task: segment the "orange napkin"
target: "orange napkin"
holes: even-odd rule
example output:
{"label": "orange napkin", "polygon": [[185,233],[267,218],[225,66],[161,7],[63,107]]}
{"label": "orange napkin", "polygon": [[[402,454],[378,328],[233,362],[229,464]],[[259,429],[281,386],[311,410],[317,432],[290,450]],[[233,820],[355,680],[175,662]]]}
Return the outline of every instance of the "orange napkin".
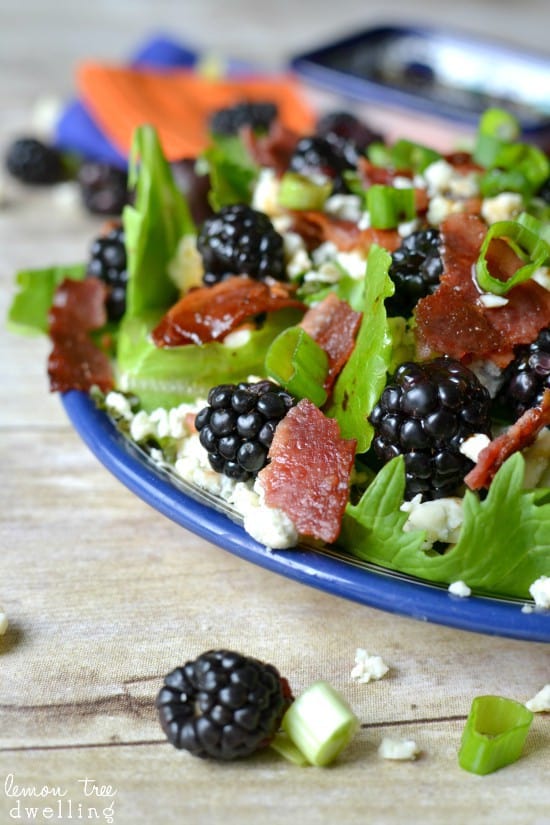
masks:
{"label": "orange napkin", "polygon": [[127,155],[130,149],[134,128],[147,123],[156,127],[163,148],[169,160],[196,156],[208,143],[207,122],[209,114],[220,108],[244,101],[271,101],[277,104],[283,124],[301,135],[313,130],[315,120],[313,111],[303,98],[297,82],[290,75],[279,75],[210,79],[187,69],[157,71],[133,69],[86,62],[78,69],[77,82],[81,98],[89,112],[110,141],[122,152]]}

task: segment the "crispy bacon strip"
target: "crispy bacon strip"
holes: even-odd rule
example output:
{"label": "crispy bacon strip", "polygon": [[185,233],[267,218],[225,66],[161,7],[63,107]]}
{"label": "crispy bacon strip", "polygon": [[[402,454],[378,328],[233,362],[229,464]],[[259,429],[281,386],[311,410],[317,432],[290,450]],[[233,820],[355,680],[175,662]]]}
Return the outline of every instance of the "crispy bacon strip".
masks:
{"label": "crispy bacon strip", "polygon": [[240,131],[240,135],[248,151],[259,166],[274,169],[278,175],[282,175],[288,168],[292,154],[300,137],[298,133],[283,125],[280,119],[276,119],[270,128],[268,133],[264,135],[259,135],[250,127],[243,127]]}
{"label": "crispy bacon strip", "polygon": [[[479,216],[471,214],[455,214],[446,219],[441,226],[444,269],[440,285],[434,293],[419,301],[415,313],[417,325],[416,330],[419,352],[422,357],[443,353],[467,362],[477,359],[489,359],[503,369],[513,358],[515,346],[535,340],[539,331],[550,324],[550,293],[534,281],[527,281],[510,290],[506,296],[508,303],[497,308],[489,308],[480,303],[480,295],[473,277],[473,272],[486,231],[486,226]],[[489,249],[488,260],[491,272],[505,282],[516,270],[520,262],[509,245],[501,239],[496,239]]]}
{"label": "crispy bacon strip", "polygon": [[335,541],[340,533],[342,517],[348,500],[350,474],[353,465],[356,445],[355,440],[341,439],[338,422],[327,417],[308,399],[303,399],[292,408],[277,426],[269,453],[270,463],[260,472],[258,477],[265,491],[265,500],[268,506],[280,508],[291,518],[300,534],[329,542]]}
{"label": "crispy bacon strip", "polygon": [[360,229],[355,222],[338,218],[324,212],[309,210],[293,212],[293,229],[302,236],[306,245],[310,250],[315,248],[324,242],[330,241],[341,251],[345,252],[357,249],[366,252],[376,243],[392,252],[397,249],[401,241],[399,233],[395,230]]}
{"label": "crispy bacon strip", "polygon": [[152,338],[157,347],[172,347],[193,344],[203,344],[213,341],[222,340],[246,320],[256,315],[289,307],[305,309],[305,305],[291,295],[290,287],[280,282],[267,283],[244,276],[233,276],[211,287],[201,287],[191,290],[178,301],[163,317],[152,333]]}
{"label": "crispy bacon strip", "polygon": [[550,425],[550,390],[545,390],[541,404],[528,410],[504,433],[492,440],[488,446],[481,451],[475,466],[465,478],[466,485],[473,490],[488,488],[497,471],[507,459],[515,452],[522,450],[534,442],[540,431],[545,427]]}
{"label": "crispy bacon strip", "polygon": [[105,306],[107,288],[103,282],[96,278],[87,278],[81,281],[66,279],[57,288],[49,315],[49,334],[53,344],[53,348],[48,359],[48,370],[51,391],[64,392],[73,389],[88,391],[95,385],[105,392],[109,391],[115,385],[110,362],[108,356],[96,346],[89,336],[90,332],[100,328],[106,323],[107,317]]}
{"label": "crispy bacon strip", "polygon": [[329,293],[325,299],[307,311],[300,324],[305,330],[327,354],[329,363],[329,369],[324,386],[329,393],[339,373],[350,356],[355,344],[355,339],[361,322],[362,314],[353,310],[346,301],[342,301],[333,293]]}

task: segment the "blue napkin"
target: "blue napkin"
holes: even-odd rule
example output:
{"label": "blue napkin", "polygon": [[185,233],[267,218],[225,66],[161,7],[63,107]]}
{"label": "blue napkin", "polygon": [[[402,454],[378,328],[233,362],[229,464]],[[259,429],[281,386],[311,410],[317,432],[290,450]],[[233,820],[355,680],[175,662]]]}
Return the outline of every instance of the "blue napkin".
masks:
{"label": "blue napkin", "polygon": [[[127,160],[106,137],[85,107],[79,100],[73,100],[66,106],[56,126],[54,141],[58,148],[78,154],[90,160],[106,163],[126,169]],[[132,67],[155,67],[160,68],[193,67],[198,59],[197,53],[186,46],[164,35],[159,35],[149,39],[138,48],[130,61]]]}

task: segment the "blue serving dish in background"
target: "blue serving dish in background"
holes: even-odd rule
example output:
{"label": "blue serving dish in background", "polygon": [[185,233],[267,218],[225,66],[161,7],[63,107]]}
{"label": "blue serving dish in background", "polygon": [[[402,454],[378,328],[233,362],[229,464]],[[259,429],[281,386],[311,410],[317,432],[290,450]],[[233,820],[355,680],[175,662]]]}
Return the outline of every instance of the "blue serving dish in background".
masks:
{"label": "blue serving dish in background", "polygon": [[378,117],[380,127],[399,124],[401,135],[410,136],[410,128],[435,129],[435,135],[467,134],[473,131],[482,112],[493,105],[503,108],[517,115],[526,140],[550,149],[550,57],[502,43],[441,28],[383,25],[330,43],[292,58],[291,69],[308,85],[366,106],[370,121]]}

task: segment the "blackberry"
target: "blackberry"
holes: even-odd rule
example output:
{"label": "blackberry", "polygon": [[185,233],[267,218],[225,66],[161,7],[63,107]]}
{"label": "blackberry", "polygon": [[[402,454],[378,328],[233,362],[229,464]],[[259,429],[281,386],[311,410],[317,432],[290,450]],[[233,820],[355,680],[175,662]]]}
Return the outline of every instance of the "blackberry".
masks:
{"label": "blackberry", "polygon": [[374,131],[356,116],[348,112],[342,111],[333,111],[324,115],[318,120],[315,130],[316,134],[323,137],[336,146],[339,150],[352,165],[356,165],[358,158],[364,155],[367,148],[372,142],[384,140],[381,134]]}
{"label": "blackberry", "polygon": [[384,390],[369,419],[375,430],[373,449],[378,458],[385,463],[398,455],[404,455],[406,478],[405,497],[409,499],[420,493],[425,501],[455,494],[473,463],[458,450],[465,439],[476,433],[490,434],[490,395],[471,371],[458,362],[448,357],[441,357],[429,362],[421,363],[406,362],[398,368],[392,381]]}
{"label": "blackberry", "polygon": [[197,247],[203,261],[204,273],[203,280],[206,285],[212,285],[232,275],[245,274],[258,280],[263,280],[269,277],[279,280],[285,280],[285,263],[283,238],[274,228],[268,216],[244,204],[234,204],[224,207],[203,223],[197,239]]}
{"label": "blackberry", "polygon": [[87,275],[96,277],[105,282],[109,288],[109,292],[106,304],[108,319],[114,321],[119,320],[125,312],[126,302],[126,289],[128,276],[127,269],[127,261],[124,232],[122,226],[116,226],[107,233],[95,239],[90,250],[90,256],[87,267]]}
{"label": "blackberry", "polygon": [[156,700],[161,725],[168,739],[176,748],[188,750],[197,757],[227,760],[245,757],[268,744],[277,731],[283,715],[292,700],[289,686],[274,666],[229,650],[211,650],[167,674]]}
{"label": "blackberry", "polygon": [[526,410],[541,403],[543,394],[546,389],[550,389],[550,326],[540,332],[536,340],[529,345],[519,347],[516,351],[516,356],[504,371],[503,383],[496,400],[517,420]]}
{"label": "blackberry", "polygon": [[294,398],[273,382],[266,380],[255,383],[221,384],[211,389],[208,395],[208,405],[196,414],[195,423],[202,446],[207,450],[209,461],[214,470],[238,481],[245,481],[254,477],[268,463],[268,453],[277,425],[295,403]]}
{"label": "blackberry", "polygon": [[348,188],[343,177],[343,173],[354,168],[355,164],[347,158],[343,150],[336,144],[325,137],[317,135],[304,136],[298,141],[290,158],[289,167],[292,171],[308,176],[320,175],[333,181],[333,192],[338,193],[348,192]]}
{"label": "blackberry", "polygon": [[129,201],[127,171],[106,163],[91,161],[84,161],[80,166],[77,177],[82,201],[86,209],[93,214],[117,216],[121,214],[124,207]]}
{"label": "blackberry", "polygon": [[248,102],[244,101],[228,107],[221,108],[213,113],[209,121],[209,130],[212,134],[229,135],[237,135],[242,127],[249,126],[255,131],[267,133],[278,114],[278,109],[276,104],[272,102]]}
{"label": "blackberry", "polygon": [[47,145],[41,141],[32,137],[22,137],[14,141],[8,149],[5,160],[5,164],[8,171],[12,176],[24,183],[31,184],[52,184],[60,182],[65,176],[65,169],[61,153],[53,147]]}
{"label": "blackberry", "polygon": [[389,270],[389,274],[395,286],[395,294],[386,300],[386,309],[389,316],[398,316],[409,317],[420,299],[434,292],[438,286],[443,269],[443,264],[440,254],[440,232],[436,229],[430,228],[417,231],[405,237],[401,245],[392,255],[392,262]]}

